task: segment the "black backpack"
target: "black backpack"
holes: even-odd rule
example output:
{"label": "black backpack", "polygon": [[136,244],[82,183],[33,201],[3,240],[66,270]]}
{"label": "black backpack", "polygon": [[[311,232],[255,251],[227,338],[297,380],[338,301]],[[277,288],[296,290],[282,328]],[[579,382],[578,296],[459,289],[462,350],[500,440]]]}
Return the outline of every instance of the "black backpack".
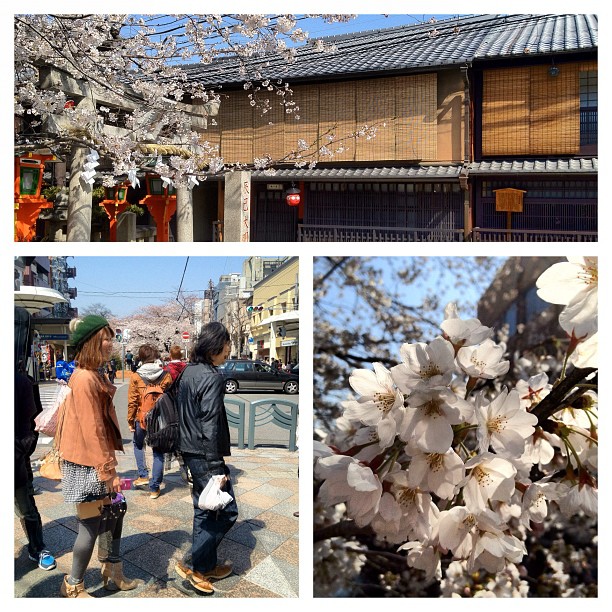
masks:
{"label": "black backpack", "polygon": [[145,416],[146,436],[145,438],[146,444],[157,451],[164,453],[173,453],[178,451],[179,441],[179,419],[177,405],[176,406],[179,382],[186,367],[168,388],[159,396],[154,405]]}

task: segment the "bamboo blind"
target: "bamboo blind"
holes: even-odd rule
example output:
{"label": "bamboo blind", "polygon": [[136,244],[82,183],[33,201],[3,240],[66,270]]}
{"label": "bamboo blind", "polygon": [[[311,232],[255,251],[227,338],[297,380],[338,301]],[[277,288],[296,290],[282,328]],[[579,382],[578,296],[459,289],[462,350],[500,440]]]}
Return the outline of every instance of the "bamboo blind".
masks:
{"label": "bamboo blind", "polygon": [[437,156],[437,74],[424,74],[420,75],[397,77],[393,79],[396,99],[396,143],[394,159],[436,160]]}
{"label": "bamboo blind", "polygon": [[531,106],[530,127],[531,143],[530,152],[538,154],[570,154],[577,153],[580,148],[580,128],[579,85],[578,71],[576,66],[570,67],[563,66],[558,76],[553,78],[548,75],[548,66],[539,66],[531,68]]}
{"label": "bamboo blind", "polygon": [[226,106],[220,126],[222,131],[221,140],[221,156],[227,162],[252,162],[253,158],[253,110],[247,97],[243,91],[241,95],[232,94],[220,107]]}
{"label": "bamboo blind", "polygon": [[[331,159],[335,161],[356,161],[356,142],[352,139],[346,139],[347,134],[353,133],[356,128],[355,112],[356,102],[356,86],[354,82],[342,82],[319,85],[319,134],[322,144],[333,150],[343,143],[345,151]],[[327,143],[327,133],[332,131],[335,135],[335,143]],[[320,156],[319,161],[330,161],[330,160]],[[343,139],[341,144],[338,139]]]}
{"label": "bamboo blind", "polygon": [[298,140],[302,139],[309,145],[316,143],[318,136],[319,111],[318,104],[319,103],[318,88],[309,86],[298,86],[293,88],[293,100],[299,108],[299,121],[292,115],[285,117],[284,130],[284,148],[285,152],[293,151],[298,149]]}
{"label": "bamboo blind", "polygon": [[280,159],[285,155],[284,144],[284,132],[285,108],[279,102],[279,96],[275,95],[269,95],[272,93],[265,91],[262,96],[269,99],[270,105],[268,112],[262,114],[262,108],[253,107],[252,112],[254,126],[253,133],[254,140],[253,145],[253,153],[255,157],[261,157],[267,153],[274,159]]}
{"label": "bamboo blind", "polygon": [[[374,79],[294,87],[293,99],[299,107],[299,121],[283,110],[274,94],[270,96],[271,110],[262,117],[260,109],[251,107],[246,92],[232,92],[222,101],[217,120],[218,128],[211,130],[210,141],[220,132],[221,156],[227,161],[251,162],[253,158],[268,153],[274,158],[281,158],[288,152],[296,149],[298,138],[316,146],[325,145],[334,150],[342,143],[346,151],[334,155],[333,161],[364,161],[416,159],[435,161],[437,149],[437,75],[432,74]],[[346,140],[346,136],[365,125],[377,125],[376,137],[370,140],[363,138]],[[336,135],[336,143],[328,143],[327,133]],[[329,160],[320,156],[321,161]]]}
{"label": "bamboo blind", "polygon": [[548,65],[485,71],[483,84],[482,147],[483,155],[567,154],[578,154],[580,149],[579,75],[581,70],[596,70],[596,62],[560,64],[560,73],[554,78],[548,74]]}
{"label": "bamboo blind", "polygon": [[508,155],[520,153],[526,153],[530,150],[529,145],[529,118],[530,102],[529,98],[530,82],[530,68],[512,68],[506,70],[484,71],[482,126],[482,149],[484,155]]}
{"label": "bamboo blind", "polygon": [[356,141],[357,158],[361,161],[369,161],[390,159],[389,154],[394,155],[391,159],[395,158],[395,130],[394,119],[396,114],[395,109],[395,83],[393,79],[386,78],[380,80],[376,88],[376,95],[372,95],[372,83],[368,81],[359,81],[356,85],[356,117],[358,129],[366,125],[370,127],[376,126],[377,130],[375,138],[368,140],[365,136]]}

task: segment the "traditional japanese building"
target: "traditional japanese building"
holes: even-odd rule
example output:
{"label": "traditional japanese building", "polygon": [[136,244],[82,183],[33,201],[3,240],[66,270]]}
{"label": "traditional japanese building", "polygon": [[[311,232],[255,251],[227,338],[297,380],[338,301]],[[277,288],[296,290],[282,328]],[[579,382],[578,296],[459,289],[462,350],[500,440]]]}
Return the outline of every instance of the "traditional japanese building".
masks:
{"label": "traditional japanese building", "polygon": [[[317,154],[315,168],[282,167],[272,176],[262,171],[252,172],[250,195],[250,241],[280,241],[545,240],[597,240],[597,16],[588,15],[482,15],[326,38],[337,51],[325,55],[307,47],[298,51],[294,63],[286,64],[277,59],[254,60],[250,68],[259,74],[256,86],[278,79],[290,84],[301,119],[273,104],[267,114],[252,106],[243,86],[245,78],[230,60],[211,66],[187,67],[190,78],[208,86],[222,86],[223,96],[215,126],[209,126],[206,139],[219,145],[223,159],[248,162],[267,153],[276,159],[297,148],[299,140],[335,148],[326,138],[333,133],[338,138],[365,125],[376,128],[376,137],[345,141],[345,150],[329,158]],[[216,191],[220,223],[229,211],[222,180]],[[302,198],[298,206],[287,206],[286,193],[291,186],[298,187]],[[215,195],[212,176],[208,188]]]}

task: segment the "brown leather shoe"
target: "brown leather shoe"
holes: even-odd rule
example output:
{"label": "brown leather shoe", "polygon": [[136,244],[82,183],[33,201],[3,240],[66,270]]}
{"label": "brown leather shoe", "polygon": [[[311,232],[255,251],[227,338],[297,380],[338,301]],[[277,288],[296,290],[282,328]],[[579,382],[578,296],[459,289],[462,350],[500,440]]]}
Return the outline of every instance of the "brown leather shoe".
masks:
{"label": "brown leather shoe", "polygon": [[206,572],[200,574],[206,578],[219,580],[224,578],[230,575],[233,571],[233,567],[231,563],[227,563],[225,564],[216,566],[212,571]]}
{"label": "brown leather shoe", "polygon": [[193,587],[198,590],[205,593],[213,593],[214,589],[211,583],[207,580],[205,576],[194,570],[192,570],[191,574],[188,575],[188,579]]}
{"label": "brown leather shoe", "polygon": [[150,479],[147,477],[140,477],[138,478],[131,483],[135,487],[141,486],[149,484]]}
{"label": "brown leather shoe", "polygon": [[174,568],[176,573],[182,578],[188,580],[190,576],[193,572],[188,566],[181,562],[176,562]]}

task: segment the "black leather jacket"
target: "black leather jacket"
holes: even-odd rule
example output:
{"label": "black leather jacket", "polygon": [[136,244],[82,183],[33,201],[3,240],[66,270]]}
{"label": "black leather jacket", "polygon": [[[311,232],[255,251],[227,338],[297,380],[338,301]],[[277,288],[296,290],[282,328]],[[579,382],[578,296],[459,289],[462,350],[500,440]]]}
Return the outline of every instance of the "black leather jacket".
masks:
{"label": "black leather jacket", "polygon": [[206,364],[189,364],[182,373],[181,379],[179,383],[177,399],[179,418],[180,439],[179,450],[183,453],[199,455],[208,461],[222,461],[224,456],[230,456],[230,439],[228,423],[224,405],[224,379],[214,366]]}

